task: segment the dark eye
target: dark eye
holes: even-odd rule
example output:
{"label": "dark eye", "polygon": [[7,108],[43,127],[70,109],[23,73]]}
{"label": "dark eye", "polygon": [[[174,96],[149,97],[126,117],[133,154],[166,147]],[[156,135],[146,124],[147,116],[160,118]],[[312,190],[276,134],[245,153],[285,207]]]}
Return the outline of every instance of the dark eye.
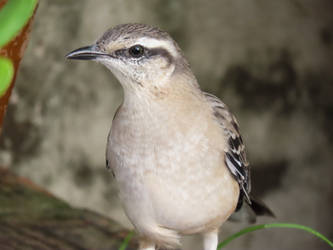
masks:
{"label": "dark eye", "polygon": [[135,45],[129,48],[129,54],[133,57],[137,58],[142,56],[144,53],[144,47],[140,45]]}

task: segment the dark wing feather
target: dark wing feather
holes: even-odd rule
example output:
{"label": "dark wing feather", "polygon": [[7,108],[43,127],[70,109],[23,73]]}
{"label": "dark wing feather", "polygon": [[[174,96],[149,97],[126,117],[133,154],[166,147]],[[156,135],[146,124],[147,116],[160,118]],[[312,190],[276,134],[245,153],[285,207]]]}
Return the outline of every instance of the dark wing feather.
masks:
{"label": "dark wing feather", "polygon": [[213,109],[214,115],[218,122],[221,126],[227,139],[227,146],[225,149],[225,159],[226,165],[230,171],[232,175],[237,181],[240,187],[240,194],[238,203],[237,210],[242,206],[243,200],[245,197],[247,203],[251,205],[251,200],[249,196],[250,190],[251,189],[250,180],[249,164],[246,158],[245,149],[242,138],[239,131],[239,127],[236,118],[232,114],[224,103],[219,99],[215,96],[204,92],[205,97],[211,105]]}

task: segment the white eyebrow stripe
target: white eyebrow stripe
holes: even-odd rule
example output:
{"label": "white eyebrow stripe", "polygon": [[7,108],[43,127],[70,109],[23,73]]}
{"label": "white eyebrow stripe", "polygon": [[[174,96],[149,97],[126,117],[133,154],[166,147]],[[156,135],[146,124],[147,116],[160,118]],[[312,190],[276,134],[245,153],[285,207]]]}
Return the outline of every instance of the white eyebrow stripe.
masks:
{"label": "white eyebrow stripe", "polygon": [[177,57],[178,52],[177,51],[172,41],[164,40],[157,40],[159,39],[144,37],[146,38],[140,38],[135,42],[149,49],[159,48],[163,48],[169,52],[173,57]]}

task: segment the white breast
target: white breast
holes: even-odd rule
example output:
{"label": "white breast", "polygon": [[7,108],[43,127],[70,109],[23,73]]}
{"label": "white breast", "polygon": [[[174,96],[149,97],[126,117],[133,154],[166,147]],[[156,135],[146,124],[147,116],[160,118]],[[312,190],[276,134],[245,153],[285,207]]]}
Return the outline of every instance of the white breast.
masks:
{"label": "white breast", "polygon": [[149,110],[121,107],[113,123],[109,140],[107,156],[115,173],[119,188],[121,198],[124,204],[125,210],[130,219],[137,229],[144,231],[148,224],[154,224],[169,228],[179,232],[194,232],[202,230],[210,223],[222,223],[235,207],[237,200],[238,185],[233,179],[224,165],[224,156],[223,151],[225,142],[222,131],[218,124],[213,121],[206,107],[193,105],[193,109],[185,112],[180,106],[176,107],[159,105],[150,105]]}

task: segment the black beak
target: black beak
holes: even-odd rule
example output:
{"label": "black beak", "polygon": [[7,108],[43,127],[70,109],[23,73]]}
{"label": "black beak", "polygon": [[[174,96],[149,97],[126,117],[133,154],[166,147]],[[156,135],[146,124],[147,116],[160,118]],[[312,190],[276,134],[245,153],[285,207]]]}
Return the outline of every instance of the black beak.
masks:
{"label": "black beak", "polygon": [[84,60],[93,60],[99,58],[97,57],[106,56],[110,56],[107,54],[96,50],[96,46],[92,45],[93,46],[88,46],[77,49],[67,54],[66,57],[67,59]]}

